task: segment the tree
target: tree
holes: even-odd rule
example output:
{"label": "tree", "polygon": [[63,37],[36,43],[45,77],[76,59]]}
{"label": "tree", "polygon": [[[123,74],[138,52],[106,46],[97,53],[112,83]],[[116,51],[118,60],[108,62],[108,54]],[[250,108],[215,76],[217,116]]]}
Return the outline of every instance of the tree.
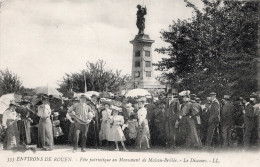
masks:
{"label": "tree", "polygon": [[15,93],[13,92],[17,93],[23,88],[22,86],[22,82],[21,82],[19,77],[18,76],[7,69],[5,70],[1,70],[0,73],[0,96],[2,96],[4,94],[11,93]]}
{"label": "tree", "polygon": [[100,60],[95,63],[87,62],[86,65],[86,69],[81,70],[81,72],[77,73],[68,74],[66,73],[59,85],[60,86],[59,91],[64,94],[68,94],[66,93],[70,91],[79,92],[84,92],[84,85],[85,87],[84,79],[84,75],[85,73],[85,77],[88,91],[99,91],[97,92],[108,91],[114,92],[118,91],[120,86],[126,83],[127,80],[129,80],[129,76],[127,75],[121,75],[121,71],[117,70],[114,72],[113,70],[109,69],[106,68],[106,62],[102,60]]}
{"label": "tree", "polygon": [[[247,95],[257,90],[257,34],[259,18],[258,15],[258,2],[230,2],[226,1],[221,4],[221,0],[212,3],[207,0],[202,0],[204,7],[201,11],[193,4],[185,0],[187,7],[191,7],[195,10],[193,17],[187,20],[181,20],[173,21],[173,24],[169,26],[169,30],[165,30],[161,31],[161,39],[169,44],[169,46],[155,49],[158,53],[167,54],[169,58],[164,58],[156,64],[157,70],[163,71],[163,75],[174,82],[181,80],[183,81],[178,85],[180,89],[188,89],[195,93],[202,93],[202,97],[212,91],[216,91],[221,97],[225,94],[238,95]],[[166,72],[170,70],[172,72]]]}

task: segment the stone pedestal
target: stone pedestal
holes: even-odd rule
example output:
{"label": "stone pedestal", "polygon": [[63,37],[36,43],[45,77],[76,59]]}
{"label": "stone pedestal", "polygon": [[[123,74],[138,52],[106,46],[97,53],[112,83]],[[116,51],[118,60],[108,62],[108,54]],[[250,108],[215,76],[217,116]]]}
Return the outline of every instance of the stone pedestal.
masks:
{"label": "stone pedestal", "polygon": [[130,41],[131,44],[133,44],[132,66],[132,68],[131,81],[127,83],[126,88],[127,89],[141,88],[144,89],[164,89],[165,87],[166,86],[160,84],[154,77],[154,73],[152,63],[153,65],[152,49],[152,45],[155,41],[150,39],[149,35],[144,34],[142,35],[136,35],[134,39],[135,40]]}

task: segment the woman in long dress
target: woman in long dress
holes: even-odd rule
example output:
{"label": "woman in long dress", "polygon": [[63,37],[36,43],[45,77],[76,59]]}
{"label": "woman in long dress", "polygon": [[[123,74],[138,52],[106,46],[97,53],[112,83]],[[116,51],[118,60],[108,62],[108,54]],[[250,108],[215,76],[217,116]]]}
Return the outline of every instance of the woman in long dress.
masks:
{"label": "woman in long dress", "polygon": [[99,136],[100,141],[106,140],[107,141],[109,140],[110,128],[111,130],[110,125],[110,124],[109,120],[111,116],[112,112],[112,110],[110,108],[110,104],[106,103],[104,106],[105,108],[101,113],[102,116],[101,121],[102,121],[101,123],[101,127],[100,131]]}
{"label": "woman in long dress", "polygon": [[19,117],[15,110],[18,105],[14,102],[11,102],[8,109],[3,113],[3,125],[4,129],[7,128],[7,135],[5,136],[4,145],[4,149],[6,149],[8,150],[19,145],[19,139],[20,141],[19,134],[17,124],[17,119],[18,121]]}
{"label": "woman in long dress", "polygon": [[20,133],[20,139],[23,144],[27,144],[27,145],[31,144],[31,124],[33,121],[30,117],[30,113],[32,110],[30,108],[30,101],[25,100],[23,101],[19,104],[23,106],[19,109],[16,111],[20,114],[21,120],[18,121],[18,129]]}
{"label": "woman in long dress", "polygon": [[190,148],[201,148],[202,146],[201,141],[198,135],[195,123],[193,117],[196,115],[193,115],[191,107],[191,103],[189,101],[189,95],[186,95],[182,97],[184,102],[182,105],[181,109],[182,113],[182,117],[180,123],[180,134],[182,137],[183,141],[185,141],[185,147]]}
{"label": "woman in long dress", "polygon": [[40,147],[44,150],[49,151],[53,149],[54,142],[53,141],[53,134],[52,123],[50,118],[51,112],[50,106],[48,102],[48,96],[42,96],[42,100],[43,104],[38,107],[38,112],[37,114],[40,118],[38,130],[38,140]]}
{"label": "woman in long dress", "polygon": [[145,149],[149,149],[150,147],[149,140],[150,142],[150,132],[147,119],[146,120],[147,115],[147,111],[145,107],[144,106],[147,98],[143,97],[138,100],[139,109],[140,108],[137,113],[138,115],[138,122],[139,126],[138,131],[136,143],[138,145],[136,145],[138,149],[144,148]]}

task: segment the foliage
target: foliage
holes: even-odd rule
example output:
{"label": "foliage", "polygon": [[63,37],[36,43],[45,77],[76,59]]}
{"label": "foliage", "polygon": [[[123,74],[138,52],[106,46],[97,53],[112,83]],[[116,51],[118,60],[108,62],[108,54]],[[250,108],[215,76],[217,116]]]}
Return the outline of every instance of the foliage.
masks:
{"label": "foliage", "polygon": [[86,69],[82,70],[80,71],[82,72],[69,74],[66,73],[63,79],[59,85],[60,85],[59,91],[64,94],[68,94],[66,93],[70,91],[79,92],[84,92],[85,85],[84,80],[84,73],[87,86],[87,91],[96,91],[101,92],[105,91],[114,92],[118,91],[120,86],[124,84],[129,79],[129,75],[121,75],[121,71],[117,70],[114,72],[113,70],[105,68],[106,62],[102,60],[100,60],[95,63],[87,62],[86,65]]}
{"label": "foliage", "polygon": [[167,55],[169,56],[154,64],[158,70],[163,71],[163,75],[174,83],[180,80],[183,80],[179,85],[180,90],[186,89],[190,90],[194,93],[201,93],[202,97],[210,92],[215,91],[221,96],[225,94],[235,95],[246,95],[257,90],[257,58],[258,24],[259,20],[258,11],[258,2],[248,2],[226,1],[221,4],[221,0],[211,3],[206,0],[202,0],[204,7],[201,11],[193,4],[185,0],[187,7],[191,7],[195,10],[193,17],[187,20],[179,20],[175,21],[169,26],[169,30],[161,30],[161,39],[170,45],[169,46],[155,49],[158,53]]}
{"label": "foliage", "polygon": [[17,93],[23,88],[22,86],[22,82],[21,82],[19,77],[18,76],[7,69],[5,70],[1,70],[0,73],[0,96],[4,95],[2,94],[12,93],[16,92]]}

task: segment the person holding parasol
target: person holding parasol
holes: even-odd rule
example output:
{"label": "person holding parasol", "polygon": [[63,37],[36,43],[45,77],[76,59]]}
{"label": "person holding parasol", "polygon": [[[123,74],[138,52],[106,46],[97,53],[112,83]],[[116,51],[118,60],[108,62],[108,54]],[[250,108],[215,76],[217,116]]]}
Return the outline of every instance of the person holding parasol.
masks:
{"label": "person holding parasol", "polygon": [[52,123],[50,118],[51,114],[51,109],[49,103],[49,98],[47,95],[43,95],[41,96],[43,105],[38,106],[38,112],[37,114],[40,118],[38,129],[38,138],[39,146],[44,150],[49,151],[53,150],[54,141],[53,140],[53,132]]}
{"label": "person holding parasol", "polygon": [[16,108],[20,106],[14,101],[11,101],[10,105],[9,103],[9,107],[3,114],[3,122],[2,120],[3,129],[6,129],[6,135],[4,141],[4,146],[3,144],[4,149],[9,150],[15,147],[19,146],[19,140],[20,140],[18,128],[17,123],[18,119],[20,119],[19,116],[16,111]]}

